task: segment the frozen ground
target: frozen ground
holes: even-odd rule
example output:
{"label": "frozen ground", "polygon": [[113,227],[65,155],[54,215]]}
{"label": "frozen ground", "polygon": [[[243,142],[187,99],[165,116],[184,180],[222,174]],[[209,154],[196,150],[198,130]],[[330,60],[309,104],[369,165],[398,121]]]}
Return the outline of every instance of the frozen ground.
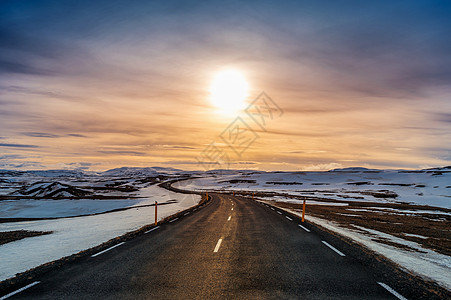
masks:
{"label": "frozen ground", "polygon": [[[0,171],[0,218],[33,218],[56,217],[60,219],[0,223],[0,231],[26,230],[35,231],[54,231],[52,234],[26,238],[0,246],[0,281],[47,262],[76,253],[153,222],[154,207],[141,207],[156,202],[170,204],[159,206],[159,220],[200,202],[199,196],[174,193],[158,187],[157,183],[182,176],[196,175],[204,177],[177,182],[174,186],[186,190],[205,190],[236,191],[246,193],[254,192],[261,199],[287,205],[299,205],[303,197],[307,198],[310,207],[317,207],[317,215],[306,214],[309,220],[349,237],[392,260],[407,269],[438,282],[450,289],[451,267],[448,245],[450,241],[448,226],[451,215],[451,167],[445,168],[414,171],[390,170],[386,171],[357,168],[322,172],[265,172],[243,171],[184,172],[176,169],[148,168],[120,168],[101,173],[87,173],[76,171],[40,171],[30,172]],[[127,209],[122,211],[79,217],[74,216],[106,212],[119,208]],[[367,222],[368,217],[382,221],[376,226]],[[443,245],[439,253],[433,249],[438,245]],[[323,218],[324,214],[335,218]]]}
{"label": "frozen ground", "polygon": [[212,173],[204,178],[178,182],[175,187],[190,190],[219,190],[240,191],[273,192],[280,194],[325,198],[337,200],[404,203],[441,207],[451,209],[451,167],[414,171],[392,170],[372,170],[360,168],[354,168],[322,172],[256,172],[244,171],[231,174]]}
{"label": "frozen ground", "polygon": [[44,218],[67,217],[86,215],[105,212],[117,209],[153,204],[156,200],[161,203],[176,200],[179,202],[174,206],[184,207],[188,207],[193,205],[190,197],[183,198],[180,195],[161,188],[155,184],[149,186],[140,188],[136,193],[137,198],[127,199],[48,199],[34,199],[2,200],[0,203],[0,218]]}

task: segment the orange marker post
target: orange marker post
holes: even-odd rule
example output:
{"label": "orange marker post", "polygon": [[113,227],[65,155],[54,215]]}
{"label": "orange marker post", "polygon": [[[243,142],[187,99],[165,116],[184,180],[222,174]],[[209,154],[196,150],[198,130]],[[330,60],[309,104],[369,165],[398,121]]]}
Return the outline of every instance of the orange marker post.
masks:
{"label": "orange marker post", "polygon": [[302,217],[302,222],[304,222],[305,218],[306,201],[305,197],[303,201]]}
{"label": "orange marker post", "polygon": [[254,192],[252,192],[252,200],[254,200]]}
{"label": "orange marker post", "polygon": [[158,221],[157,220],[157,206],[158,204],[156,200],[155,203],[155,224],[156,226]]}

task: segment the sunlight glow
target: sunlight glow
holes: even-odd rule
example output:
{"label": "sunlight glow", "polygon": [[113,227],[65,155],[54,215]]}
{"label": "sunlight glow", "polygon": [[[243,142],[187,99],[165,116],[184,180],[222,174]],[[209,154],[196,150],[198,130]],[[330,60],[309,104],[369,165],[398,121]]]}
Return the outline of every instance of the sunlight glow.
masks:
{"label": "sunlight glow", "polygon": [[241,72],[234,70],[225,70],[216,74],[214,78],[210,89],[211,97],[210,97],[212,104],[225,113],[236,112],[245,108],[246,102],[245,102],[249,92],[249,87],[245,78]]}

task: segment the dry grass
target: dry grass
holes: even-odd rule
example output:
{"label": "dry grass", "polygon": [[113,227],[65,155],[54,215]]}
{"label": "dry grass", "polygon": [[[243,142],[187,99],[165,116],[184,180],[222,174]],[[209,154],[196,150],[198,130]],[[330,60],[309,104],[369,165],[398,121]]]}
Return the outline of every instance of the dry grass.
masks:
{"label": "dry grass", "polygon": [[[418,243],[424,247],[446,255],[451,255],[451,216],[426,212],[421,212],[421,210],[437,210],[430,207],[423,208],[418,206],[406,204],[396,204],[392,203],[388,204],[381,203],[355,202],[350,201],[348,206],[308,205],[305,214],[319,217],[328,220],[336,222],[344,227],[356,230],[354,225],[383,232],[400,238]],[[301,211],[303,205],[283,202],[276,202],[276,205],[285,208]],[[416,250],[384,239],[378,238],[376,241],[413,251],[419,251]],[[402,210],[417,210],[416,214],[403,214]],[[405,234],[412,234],[426,237],[424,238],[407,235]],[[401,209],[401,212],[390,210],[394,208]],[[378,207],[378,209],[367,209],[370,207]],[[353,209],[362,209],[362,211],[356,211]]]}
{"label": "dry grass", "polygon": [[0,232],[0,245],[8,243],[13,241],[18,240],[29,237],[44,235],[53,233],[51,232],[53,231],[45,231],[47,232],[39,231],[35,231],[17,230],[19,231],[14,231]]}

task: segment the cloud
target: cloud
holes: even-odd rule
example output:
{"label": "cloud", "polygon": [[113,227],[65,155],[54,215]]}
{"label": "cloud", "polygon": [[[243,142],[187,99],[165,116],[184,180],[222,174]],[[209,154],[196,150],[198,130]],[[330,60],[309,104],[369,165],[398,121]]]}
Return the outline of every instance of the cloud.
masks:
{"label": "cloud", "polygon": [[102,154],[122,155],[142,156],[148,155],[148,154],[144,152],[134,151],[115,150],[102,150],[100,151],[96,151]]}
{"label": "cloud", "polygon": [[0,147],[4,147],[19,148],[40,148],[40,147],[36,145],[22,144],[16,144],[4,143],[0,143]]}
{"label": "cloud", "polygon": [[49,70],[42,69],[26,64],[18,62],[7,61],[3,60],[0,59],[0,76],[3,72],[4,74],[15,73],[25,74],[36,75],[46,75],[46,76],[55,74],[53,71]]}
{"label": "cloud", "polygon": [[54,134],[49,133],[35,132],[26,132],[22,135],[33,137],[53,138],[58,138],[61,136]]}
{"label": "cloud", "polygon": [[79,137],[86,138],[87,136],[86,135],[78,134],[70,133],[72,134],[67,134],[68,136],[75,137]]}
{"label": "cloud", "polygon": [[436,120],[447,123],[451,123],[451,113],[435,113],[435,116]]}
{"label": "cloud", "polygon": [[0,166],[1,168],[12,169],[22,169],[39,168],[43,168],[44,166],[39,162],[30,161],[18,163],[5,162],[1,162],[0,160]]}
{"label": "cloud", "polygon": [[190,150],[194,150],[198,148],[187,146],[171,145],[163,145],[162,144],[163,148],[168,149],[179,149],[184,150],[182,149]]}
{"label": "cloud", "polygon": [[339,163],[332,162],[332,163],[321,164],[311,165],[306,166],[302,168],[302,170],[309,171],[326,171],[339,168],[343,168],[343,165]]}
{"label": "cloud", "polygon": [[[72,162],[70,163],[64,163],[62,168],[64,169],[79,170],[88,170],[92,167],[97,165],[101,165],[100,163],[82,162]],[[58,168],[61,168],[59,165]]]}
{"label": "cloud", "polygon": [[0,160],[5,160],[18,159],[22,159],[26,158],[25,156],[14,154],[10,154],[12,155],[2,155],[0,156]]}
{"label": "cloud", "polygon": [[6,92],[14,94],[23,94],[35,96],[42,96],[45,100],[50,98],[55,99],[62,99],[72,101],[76,101],[85,100],[85,99],[59,91],[54,91],[43,88],[29,87],[25,86],[9,85],[4,86],[0,86],[0,91]]}

